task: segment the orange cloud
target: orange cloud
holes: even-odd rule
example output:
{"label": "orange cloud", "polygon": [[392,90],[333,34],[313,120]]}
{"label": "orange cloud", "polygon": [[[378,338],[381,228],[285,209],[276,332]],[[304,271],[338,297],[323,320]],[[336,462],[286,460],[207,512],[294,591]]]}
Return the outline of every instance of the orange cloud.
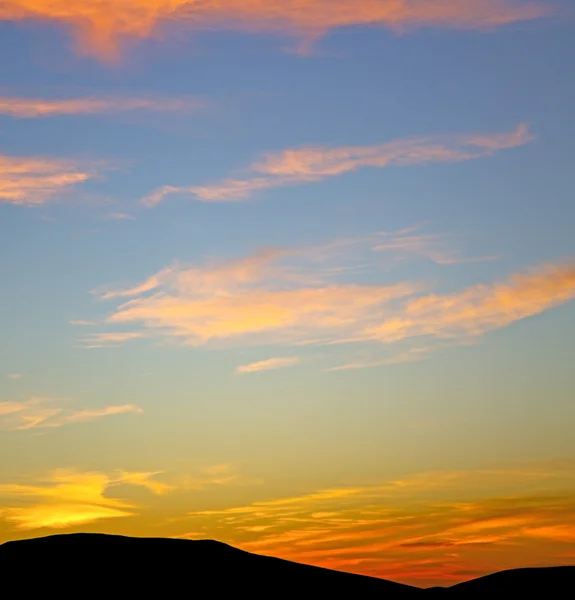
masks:
{"label": "orange cloud", "polygon": [[66,0],[5,0],[0,7],[0,21],[44,20],[64,24],[72,28],[83,51],[108,59],[117,57],[119,42],[129,39],[145,39],[157,34],[160,26],[176,22],[183,27],[195,30],[220,28],[254,32],[268,32],[294,35],[308,40],[316,38],[331,30],[349,26],[379,26],[395,30],[404,30],[422,26],[472,29],[491,28],[516,21],[534,19],[550,14],[550,6],[536,0],[525,2],[521,0],[305,0],[278,0],[274,2],[267,0],[206,0],[199,2],[192,0],[85,0],[81,2],[70,2]]}
{"label": "orange cloud", "polygon": [[107,320],[111,323],[144,323],[147,328],[160,330],[194,344],[202,344],[220,339],[237,339],[246,341],[247,336],[275,342],[295,343],[317,338],[325,342],[339,339],[343,334],[352,335],[354,326],[381,313],[382,306],[394,299],[411,293],[414,289],[407,284],[400,284],[393,286],[370,286],[344,285],[320,288],[304,288],[282,291],[246,291],[237,295],[219,298],[159,294],[151,297],[133,300],[121,306]]}
{"label": "orange cloud", "polygon": [[330,489],[291,498],[260,501],[225,509],[190,513],[197,537],[216,536],[246,550],[336,569],[392,579],[420,586],[449,584],[492,571],[523,566],[530,560],[535,564],[566,564],[564,545],[572,541],[575,522],[575,472],[572,462],[557,462],[479,470],[422,473],[378,484]]}
{"label": "orange cloud", "polygon": [[93,97],[84,98],[52,99],[0,96],[0,115],[6,115],[18,118],[37,118],[67,115],[84,115],[114,113],[133,111],[145,111],[186,112],[199,109],[205,106],[204,102],[198,99],[140,98],[118,97],[101,98]]}
{"label": "orange cloud", "polygon": [[[256,345],[270,344],[287,346],[371,343],[370,350],[381,354],[364,355],[328,370],[334,371],[372,367],[422,359],[441,348],[473,342],[480,335],[575,300],[575,266],[574,261],[545,265],[512,275],[505,281],[476,285],[453,293],[433,294],[423,282],[395,281],[375,262],[381,250],[372,240],[394,240],[379,234],[362,241],[348,240],[318,248],[299,250],[265,250],[242,259],[194,266],[172,265],[131,288],[94,292],[108,300],[120,300],[115,308],[101,323],[106,325],[139,327],[135,332],[123,334],[94,334],[103,340],[118,342],[146,336],[171,338],[192,345],[222,342],[229,344]],[[238,373],[292,365],[276,359],[239,367]],[[369,283],[353,284],[348,279],[361,267],[362,278],[369,274]],[[428,255],[420,246],[415,254]],[[414,339],[426,337],[424,344]],[[346,262],[334,265],[333,260]]]}
{"label": "orange cloud", "polygon": [[64,406],[53,399],[45,398],[33,398],[22,402],[0,402],[0,428],[7,430],[19,431],[40,428],[54,428],[77,423],[88,422],[109,416],[127,413],[141,413],[142,409],[135,405],[125,405],[109,406],[99,409],[89,409],[75,410]]}
{"label": "orange cloud", "polygon": [[288,357],[284,358],[273,358],[237,367],[236,372],[238,374],[244,374],[270,370],[274,370],[294,366],[300,363],[301,359],[298,357]]}
{"label": "orange cloud", "polygon": [[10,156],[0,154],[0,204],[5,203],[19,205],[35,206],[54,200],[57,195],[65,192],[75,185],[86,182],[98,176],[96,168],[77,161],[61,159]]}
{"label": "orange cloud", "polygon": [[306,274],[276,264],[280,254],[273,251],[253,255],[245,259],[224,264],[186,269],[171,268],[164,270],[131,290],[106,292],[103,297],[136,295],[140,296],[121,305],[107,320],[110,324],[143,323],[147,329],[159,331],[194,344],[224,339],[272,341],[301,342],[314,337],[326,340],[339,339],[343,334],[352,335],[357,325],[381,313],[382,307],[392,300],[412,294],[415,288],[409,284],[370,286],[336,284],[310,285],[306,279]]}
{"label": "orange cloud", "polygon": [[508,282],[474,286],[462,292],[442,295],[430,295],[409,301],[405,307],[402,316],[386,320],[381,324],[367,330],[367,334],[375,339],[386,342],[392,342],[416,336],[432,336],[442,338],[476,336],[492,330],[504,327],[514,322],[543,312],[554,307],[575,299],[575,265],[572,261],[561,264],[551,264],[524,274],[514,274]]}
{"label": "orange cloud", "polygon": [[447,136],[437,136],[393,141],[374,146],[326,148],[322,147],[307,147],[286,150],[276,154],[268,154],[249,168],[253,176],[243,179],[228,179],[212,185],[184,187],[164,186],[142,200],[143,205],[152,207],[162,201],[167,195],[177,193],[190,193],[202,202],[225,202],[243,200],[255,192],[264,189],[319,181],[367,167],[381,168],[451,162],[459,162],[489,156],[498,151],[525,145],[534,139],[526,124],[521,124],[514,131],[494,134]]}
{"label": "orange cloud", "polygon": [[304,148],[287,150],[278,154],[270,154],[254,166],[254,170],[268,175],[313,178],[339,175],[363,167],[403,166],[431,162],[452,162],[483,156],[488,153],[524,145],[533,139],[526,125],[522,123],[515,131],[502,133],[480,135],[436,136],[394,141],[376,146],[328,148]]}
{"label": "orange cloud", "polygon": [[571,524],[546,525],[546,526],[526,528],[522,531],[526,535],[544,539],[565,542],[575,544],[575,523],[569,523]]}

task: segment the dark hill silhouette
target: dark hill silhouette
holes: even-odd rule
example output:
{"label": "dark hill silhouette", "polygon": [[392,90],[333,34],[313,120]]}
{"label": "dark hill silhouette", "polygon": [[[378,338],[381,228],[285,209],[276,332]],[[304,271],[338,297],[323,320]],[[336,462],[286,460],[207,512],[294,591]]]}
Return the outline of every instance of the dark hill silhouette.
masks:
{"label": "dark hill silhouette", "polygon": [[459,584],[449,588],[450,596],[457,598],[507,598],[514,599],[531,598],[544,599],[575,598],[575,567],[566,566],[564,567],[529,568],[518,569],[500,572]]}
{"label": "dark hill silhouette", "polygon": [[62,598],[100,597],[107,598],[133,598],[143,596],[205,598],[323,598],[332,595],[336,597],[394,599],[431,597],[458,598],[518,598],[529,597],[550,599],[574,597],[575,567],[559,567],[505,571],[446,588],[420,589],[385,580],[335,571],[249,553],[219,542],[209,540],[193,541],[177,539],[137,538],[99,534],[70,534],[10,542],[0,545],[0,574],[3,591],[8,592],[7,597],[30,597],[35,593]]}
{"label": "dark hill silhouette", "polygon": [[222,543],[209,540],[194,541],[177,539],[135,538],[97,534],[69,534],[6,543],[0,546],[0,572],[5,590],[8,579],[15,580],[15,589],[22,590],[21,598],[30,597],[30,592],[49,593],[55,597],[82,598],[87,591],[91,597],[122,598],[148,597],[153,594],[160,598],[174,597],[227,599],[232,598],[324,598],[329,594],[353,598],[403,599],[418,596],[421,590],[392,582],[299,564],[275,558],[251,554]]}

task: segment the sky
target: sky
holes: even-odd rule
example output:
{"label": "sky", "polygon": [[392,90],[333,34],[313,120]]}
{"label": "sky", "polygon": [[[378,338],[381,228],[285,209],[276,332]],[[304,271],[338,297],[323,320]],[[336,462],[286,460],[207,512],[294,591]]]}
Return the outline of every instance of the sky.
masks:
{"label": "sky", "polygon": [[568,0],[157,0],[5,0],[0,7],[0,399],[0,542],[76,531],[219,540],[253,552],[423,586],[451,584],[506,568],[575,564],[575,370],[575,203],[573,199],[575,10]]}

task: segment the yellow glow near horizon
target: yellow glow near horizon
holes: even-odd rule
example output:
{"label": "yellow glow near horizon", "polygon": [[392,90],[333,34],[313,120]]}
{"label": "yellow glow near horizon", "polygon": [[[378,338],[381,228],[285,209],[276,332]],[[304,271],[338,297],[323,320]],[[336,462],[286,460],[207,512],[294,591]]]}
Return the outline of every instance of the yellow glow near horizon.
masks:
{"label": "yellow glow near horizon", "polygon": [[[390,579],[423,587],[440,584],[450,584],[496,570],[536,564],[543,544],[553,564],[568,564],[573,560],[570,551],[575,540],[575,469],[572,462],[554,462],[478,471],[428,472],[378,484],[321,490],[300,496],[261,500],[216,510],[177,512],[169,506],[181,505],[192,490],[206,490],[220,502],[235,485],[248,488],[258,482],[240,478],[230,464],[206,467],[199,476],[171,478],[172,484],[156,478],[156,473],[122,473],[112,474],[56,472],[42,485],[0,484],[0,496],[14,500],[35,499],[35,503],[2,509],[1,515],[23,531],[58,529],[81,530],[83,525],[106,519],[106,530],[121,534],[218,539],[254,553],[276,556],[298,562]],[[125,498],[110,498],[108,491],[124,484],[143,487],[153,494],[145,505]],[[153,513],[163,515],[161,522],[151,522],[146,514],[153,508]]]}

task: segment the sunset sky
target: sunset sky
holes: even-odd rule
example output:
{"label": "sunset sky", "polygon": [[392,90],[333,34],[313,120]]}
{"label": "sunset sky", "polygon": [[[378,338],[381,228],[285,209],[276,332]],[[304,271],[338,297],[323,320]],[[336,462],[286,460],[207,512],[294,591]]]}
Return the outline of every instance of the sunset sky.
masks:
{"label": "sunset sky", "polygon": [[423,586],[447,585],[508,567],[575,564],[575,202],[573,181],[575,148],[575,8],[569,0],[4,0],[0,5],[0,541],[82,531],[220,540],[249,551]]}

